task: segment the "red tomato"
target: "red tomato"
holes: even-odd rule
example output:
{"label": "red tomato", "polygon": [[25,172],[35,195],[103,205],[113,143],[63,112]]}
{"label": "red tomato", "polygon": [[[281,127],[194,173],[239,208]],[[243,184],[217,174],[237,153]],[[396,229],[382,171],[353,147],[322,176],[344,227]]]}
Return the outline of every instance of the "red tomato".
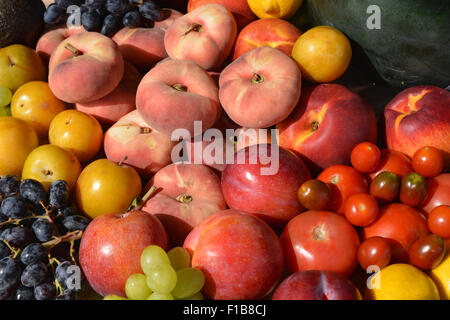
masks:
{"label": "red tomato", "polygon": [[351,163],[354,168],[359,171],[365,173],[374,172],[372,171],[376,170],[379,164],[381,156],[381,152],[379,148],[374,144],[370,142],[362,142],[355,147],[352,151],[351,156]]}
{"label": "red tomato", "polygon": [[379,209],[376,199],[369,194],[365,193],[361,193],[352,195],[348,198],[345,204],[345,216],[350,223],[354,225],[363,227],[369,225],[375,221],[378,215]]}
{"label": "red tomato", "polygon": [[358,193],[368,193],[369,190],[367,182],[362,174],[350,166],[340,165],[334,165],[324,170],[317,178],[317,179],[329,184],[332,194],[332,198],[330,206],[330,210],[337,213],[344,214],[345,208],[345,201],[352,195]]}
{"label": "red tomato", "polygon": [[400,188],[400,180],[398,176],[394,173],[386,171],[383,171],[376,176],[373,180],[370,185],[370,194],[375,197],[378,202],[382,205],[387,204],[393,201],[398,197]]}
{"label": "red tomato", "polygon": [[428,226],[431,232],[436,235],[443,238],[450,238],[450,206],[444,205],[437,207],[432,210],[428,217]]}
{"label": "red tomato", "polygon": [[332,196],[331,191],[328,185],[322,181],[314,179],[312,179],[303,183],[300,187],[298,191],[298,197],[300,202],[306,209],[313,210],[327,210],[330,204],[331,198]]}
{"label": "red tomato", "polygon": [[446,248],[443,239],[438,236],[434,235],[427,235],[416,240],[412,245],[409,252],[410,263],[422,269],[427,270],[432,269],[439,265],[443,258],[444,257]]}
{"label": "red tomato", "polygon": [[360,243],[358,235],[353,226],[343,217],[334,213],[325,211],[308,211],[297,216],[290,221],[285,228],[282,234],[281,239],[285,255],[286,265],[291,273],[302,270],[318,270],[333,271],[348,277],[354,271],[358,263],[357,258],[357,251]]}
{"label": "red tomato", "polygon": [[378,236],[390,239],[392,240],[391,245],[393,252],[392,256],[395,262],[408,262],[408,251],[410,247],[417,239],[430,233],[425,219],[418,210],[404,204],[394,203],[381,208],[377,220],[369,226],[364,228],[362,231],[362,238],[365,239]]}
{"label": "red tomato", "polygon": [[418,173],[427,178],[434,177],[438,175],[442,172],[445,163],[443,153],[439,149],[432,147],[424,147],[417,150],[414,154],[412,160],[412,164],[414,171]]}
{"label": "red tomato", "polygon": [[433,178],[428,179],[427,183],[428,187],[428,197],[420,207],[424,213],[428,215],[435,208],[439,206],[444,205],[450,206],[450,172],[445,174],[441,174]]}
{"label": "red tomato", "polygon": [[373,180],[380,172],[387,171],[392,172],[398,175],[400,179],[405,175],[413,171],[412,165],[410,159],[404,154],[400,152],[394,150],[383,149],[381,152],[381,157],[380,162],[378,166],[374,172],[370,174],[370,179]]}
{"label": "red tomato", "polygon": [[390,244],[390,240],[382,237],[373,237],[369,238],[362,242],[358,250],[358,259],[361,266],[366,271],[368,267],[372,265],[377,265],[381,269],[387,266],[390,262],[392,254],[392,250]]}
{"label": "red tomato", "polygon": [[413,172],[403,176],[401,181],[400,196],[400,201],[405,204],[414,207],[418,206],[424,202],[427,196],[428,192],[427,181],[424,177],[417,173]]}

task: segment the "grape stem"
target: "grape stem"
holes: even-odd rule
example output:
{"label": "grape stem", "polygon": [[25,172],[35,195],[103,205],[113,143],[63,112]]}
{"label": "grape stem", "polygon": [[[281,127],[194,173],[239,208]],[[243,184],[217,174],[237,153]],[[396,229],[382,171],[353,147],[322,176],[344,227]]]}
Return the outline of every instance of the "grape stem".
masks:
{"label": "grape stem", "polygon": [[20,254],[22,250],[20,248],[16,250],[13,246],[10,245],[8,241],[4,240],[2,240],[7,246],[11,251],[13,254],[13,258],[15,259]]}
{"label": "grape stem", "polygon": [[[65,234],[64,236],[54,237],[53,239],[42,244],[45,248],[52,248],[61,243],[75,241],[81,239],[83,232],[84,231],[78,230]],[[73,253],[71,251],[71,257]]]}

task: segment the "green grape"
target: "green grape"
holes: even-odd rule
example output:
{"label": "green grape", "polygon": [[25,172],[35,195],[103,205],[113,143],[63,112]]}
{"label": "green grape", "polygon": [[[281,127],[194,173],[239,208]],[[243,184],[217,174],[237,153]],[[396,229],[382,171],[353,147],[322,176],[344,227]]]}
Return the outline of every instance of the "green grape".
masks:
{"label": "green grape", "polygon": [[151,245],[151,246],[146,247],[143,251],[141,255],[141,267],[144,273],[147,274],[152,267],[156,265],[166,265],[164,264],[170,265],[170,261],[169,258],[164,250],[160,247],[155,245]]}
{"label": "green grape", "polygon": [[122,297],[112,294],[113,295],[108,295],[103,298],[103,300],[129,300],[126,298]]}
{"label": "green grape", "polygon": [[148,287],[146,281],[146,276],[142,274],[132,274],[127,280],[125,287],[125,291],[128,298],[134,300],[145,300],[152,292]]}
{"label": "green grape", "polygon": [[185,249],[181,247],[176,247],[172,249],[166,254],[170,257],[169,258],[172,266],[176,271],[181,270],[181,269],[190,267],[191,259],[189,252]]}
{"label": "green grape", "polygon": [[1,86],[0,87],[0,108],[2,108],[9,105],[11,101],[12,97],[12,93],[11,92],[8,88]]}
{"label": "green grape", "polygon": [[146,299],[149,300],[174,300],[174,297],[169,293],[162,293],[154,292]]}
{"label": "green grape", "polygon": [[187,297],[183,299],[177,299],[180,300],[204,300],[203,294],[200,292],[195,293],[194,295]]}
{"label": "green grape", "polygon": [[175,287],[177,283],[177,274],[175,270],[171,266],[166,264],[167,265],[157,265],[152,267],[146,275],[147,279],[147,284],[150,289],[154,292],[163,293],[170,293]]}
{"label": "green grape", "polygon": [[177,276],[178,280],[174,289],[171,293],[176,298],[181,298],[179,299],[185,298],[191,296],[200,291],[203,287],[205,282],[205,278],[203,272],[195,268],[185,268],[177,271]]}

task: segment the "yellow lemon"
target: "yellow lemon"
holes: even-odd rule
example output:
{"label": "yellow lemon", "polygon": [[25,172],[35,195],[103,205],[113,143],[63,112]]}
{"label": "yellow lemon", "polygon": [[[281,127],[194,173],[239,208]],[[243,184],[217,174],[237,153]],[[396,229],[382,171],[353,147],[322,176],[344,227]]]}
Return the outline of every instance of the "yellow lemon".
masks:
{"label": "yellow lemon", "polygon": [[430,274],[437,286],[442,300],[450,300],[450,250],[447,250],[446,255],[441,263],[437,267],[432,270]]}
{"label": "yellow lemon", "polygon": [[249,5],[254,14],[261,18],[290,18],[295,14],[302,4],[304,0],[248,0]]}
{"label": "yellow lemon", "polygon": [[436,285],[430,277],[414,266],[407,264],[393,264],[384,268],[372,278],[373,289],[366,289],[365,298],[375,300],[439,300],[440,298]]}

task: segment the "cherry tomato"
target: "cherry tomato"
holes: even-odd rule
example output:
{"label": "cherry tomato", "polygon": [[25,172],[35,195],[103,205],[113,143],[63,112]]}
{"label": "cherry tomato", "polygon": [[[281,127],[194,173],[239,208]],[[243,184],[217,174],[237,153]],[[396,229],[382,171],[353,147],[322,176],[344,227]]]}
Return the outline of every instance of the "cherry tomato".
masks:
{"label": "cherry tomato", "polygon": [[432,147],[424,147],[417,150],[414,154],[412,160],[412,164],[414,171],[420,174],[425,177],[429,178],[434,177],[440,174],[444,167],[444,157],[442,153],[439,149]]}
{"label": "cherry tomato", "polygon": [[390,240],[382,237],[375,237],[369,238],[362,242],[358,250],[358,260],[362,268],[366,271],[369,266],[374,265],[378,266],[381,269],[385,267],[390,263],[392,254],[392,250],[390,244]]}
{"label": "cherry tomato", "polygon": [[443,205],[437,207],[433,209],[428,217],[428,225],[432,233],[440,237],[445,238],[450,238],[450,206]]}
{"label": "cherry tomato", "polygon": [[436,235],[431,234],[420,238],[413,243],[409,250],[410,263],[422,269],[427,270],[432,269],[440,264],[445,254],[446,249],[443,239]]}
{"label": "cherry tomato", "polygon": [[330,206],[331,211],[342,214],[344,214],[345,202],[351,195],[358,193],[368,193],[368,185],[364,177],[355,169],[349,166],[341,165],[335,165],[326,169],[319,175],[317,179],[329,184],[332,194],[332,198]]}
{"label": "cherry tomato", "polygon": [[400,188],[400,180],[398,176],[394,173],[386,171],[379,173],[371,183],[370,186],[370,194],[375,197],[375,198],[381,205],[390,203],[398,197]]}
{"label": "cherry tomato", "polygon": [[371,223],[375,221],[378,215],[379,209],[376,199],[369,194],[365,193],[361,193],[352,195],[348,198],[345,204],[345,216],[349,222],[356,226],[362,226],[362,227],[370,225]]}
{"label": "cherry tomato", "polygon": [[298,191],[298,197],[300,202],[306,209],[313,210],[325,210],[329,207],[332,195],[330,189],[328,185],[322,181],[313,179],[307,181],[302,184]]}
{"label": "cherry tomato", "polygon": [[418,210],[406,205],[398,203],[394,203],[381,208],[378,217],[376,221],[367,227],[364,227],[361,233],[362,239],[366,239],[377,236],[391,239],[392,257],[393,261],[398,262],[408,262],[408,251],[410,247],[417,239],[430,233],[427,224],[426,220]]}
{"label": "cherry tomato", "polygon": [[380,162],[381,152],[379,148],[374,144],[370,142],[364,142],[357,145],[353,150],[351,154],[351,163],[354,168],[359,171],[365,173],[374,172],[372,171],[376,170]]}
{"label": "cherry tomato", "polygon": [[374,172],[369,175],[370,179],[374,179],[380,172],[387,171],[392,172],[396,174],[401,178],[402,176],[414,171],[410,159],[406,155],[400,152],[394,150],[382,149],[381,152],[381,157],[380,162],[377,168]]}
{"label": "cherry tomato", "polygon": [[409,173],[402,178],[400,192],[400,198],[401,202],[410,206],[414,207],[418,206],[424,202],[428,194],[427,181],[424,177],[417,173]]}
{"label": "cherry tomato", "polygon": [[357,253],[360,242],[359,237],[354,227],[343,217],[335,213],[324,211],[307,211],[297,216],[289,221],[282,234],[281,239],[285,255],[286,266],[290,272],[295,272],[301,270],[323,270],[336,272],[347,277],[354,271],[358,264],[357,257]]}

